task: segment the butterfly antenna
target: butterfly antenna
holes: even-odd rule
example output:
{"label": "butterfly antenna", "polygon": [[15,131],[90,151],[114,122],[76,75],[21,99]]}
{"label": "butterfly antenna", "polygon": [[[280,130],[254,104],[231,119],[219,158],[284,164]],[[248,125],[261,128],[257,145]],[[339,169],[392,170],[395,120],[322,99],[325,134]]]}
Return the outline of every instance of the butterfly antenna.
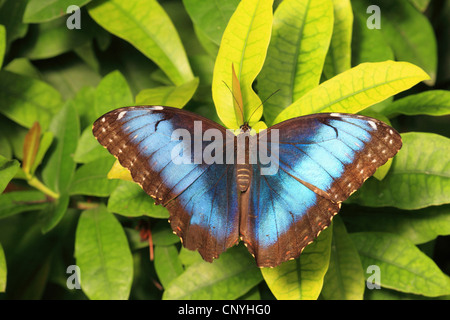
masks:
{"label": "butterfly antenna", "polygon": [[249,121],[258,109],[259,111],[259,108],[263,106],[264,103],[268,100],[274,95],[280,91],[280,89],[277,90],[271,94],[262,102],[261,103],[252,113],[249,119]]}
{"label": "butterfly antenna", "polygon": [[244,115],[242,106],[240,104],[234,95],[231,89],[224,80],[223,82],[229,90],[232,95],[234,100],[238,106],[240,110],[242,115]]}

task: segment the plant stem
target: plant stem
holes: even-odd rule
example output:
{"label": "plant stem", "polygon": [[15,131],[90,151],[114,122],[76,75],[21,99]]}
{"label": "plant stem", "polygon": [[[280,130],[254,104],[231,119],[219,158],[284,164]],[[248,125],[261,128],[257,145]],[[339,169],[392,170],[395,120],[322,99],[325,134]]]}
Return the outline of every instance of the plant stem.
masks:
{"label": "plant stem", "polygon": [[59,198],[60,195],[51,190],[41,182],[35,177],[32,177],[27,180],[29,185],[34,187],[41,191],[45,194],[55,199]]}
{"label": "plant stem", "polygon": [[96,208],[99,206],[99,203],[81,202],[77,202],[76,207],[78,209],[82,210],[86,210]]}

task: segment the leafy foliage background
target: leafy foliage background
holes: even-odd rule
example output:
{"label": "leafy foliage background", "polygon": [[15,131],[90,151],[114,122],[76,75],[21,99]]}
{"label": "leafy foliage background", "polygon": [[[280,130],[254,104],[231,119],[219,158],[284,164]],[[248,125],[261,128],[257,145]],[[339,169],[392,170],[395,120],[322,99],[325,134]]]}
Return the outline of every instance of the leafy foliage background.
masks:
{"label": "leafy foliage background", "polygon": [[[126,1],[112,0],[2,0],[0,7],[0,189],[0,298],[9,299],[398,299],[448,298],[450,294],[450,264],[449,247],[450,221],[450,106],[449,1],[411,0],[387,1],[295,0],[275,1],[276,11],[272,30],[271,0],[243,1],[233,0],[216,2],[196,0],[171,1],[141,0]],[[283,89],[264,105],[264,123],[253,121],[259,127],[299,115],[325,111],[363,113],[390,123],[402,134],[404,146],[394,161],[385,166],[345,203],[333,223],[299,258],[272,269],[257,269],[253,259],[242,245],[230,249],[212,264],[203,261],[197,252],[185,250],[170,229],[167,210],[158,206],[114,163],[115,159],[98,144],[91,133],[92,123],[105,112],[127,105],[150,104],[184,107],[231,127],[235,124],[222,80],[232,76],[229,61],[240,59],[240,77],[247,114],[251,114],[260,101],[279,88]],[[367,7],[372,4],[381,7],[381,31],[366,28]],[[365,283],[369,265],[380,266],[382,290],[368,290]],[[76,264],[81,268],[81,290],[67,289],[67,267]],[[68,5],[81,6],[81,30],[66,28]],[[243,35],[247,33],[255,47],[246,44],[237,50]],[[248,13],[261,24],[258,29],[248,21]]]}

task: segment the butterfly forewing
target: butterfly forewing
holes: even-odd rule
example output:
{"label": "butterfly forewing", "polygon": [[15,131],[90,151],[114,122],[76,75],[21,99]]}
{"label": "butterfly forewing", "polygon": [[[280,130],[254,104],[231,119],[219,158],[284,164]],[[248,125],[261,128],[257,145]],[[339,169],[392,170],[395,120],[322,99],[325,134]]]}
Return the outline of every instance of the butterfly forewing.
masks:
{"label": "butterfly forewing", "polygon": [[[238,197],[235,187],[235,174],[233,165],[217,164],[195,163],[195,152],[191,153],[190,159],[184,163],[174,161],[172,152],[181,142],[172,138],[172,133],[177,129],[183,129],[194,135],[194,130],[200,130],[202,135],[209,129],[213,128],[222,134],[225,142],[227,133],[223,127],[207,119],[185,111],[173,108],[156,106],[144,106],[117,109],[104,115],[94,123],[93,132],[98,141],[112,153],[125,168],[129,169],[133,178],[157,203],[166,206],[169,211],[172,230],[182,239],[184,245],[191,250],[199,250],[205,260],[211,261],[229,247],[238,242]],[[196,149],[192,138],[189,143],[191,150]],[[209,143],[205,142],[200,145],[200,153]]]}

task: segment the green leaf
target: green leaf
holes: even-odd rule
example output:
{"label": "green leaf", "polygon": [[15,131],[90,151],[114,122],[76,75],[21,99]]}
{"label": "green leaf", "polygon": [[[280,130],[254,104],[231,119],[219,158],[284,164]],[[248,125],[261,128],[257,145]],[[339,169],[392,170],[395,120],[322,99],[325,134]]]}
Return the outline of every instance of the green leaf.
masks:
{"label": "green leaf", "polygon": [[261,274],[259,270],[256,266],[255,261],[243,246],[231,248],[219,256],[221,257],[212,263],[202,261],[191,265],[178,277],[173,280],[166,289],[163,294],[163,299],[168,300],[218,300],[222,299],[229,300],[238,298],[247,292],[262,280]]}
{"label": "green leaf", "polygon": [[62,15],[66,15],[67,8],[72,5],[77,5],[75,6],[81,7],[91,1],[89,0],[29,0],[22,20],[26,23],[39,23],[49,21],[61,17]]}
{"label": "green leaf", "polygon": [[198,40],[201,44],[204,49],[211,58],[215,58],[217,56],[219,48],[219,45],[214,43],[213,41],[208,38],[202,30],[195,24],[193,25],[196,36]]}
{"label": "green leaf", "polygon": [[57,63],[45,64],[39,69],[42,74],[43,79],[55,88],[63,95],[64,99],[70,99],[76,95],[84,86],[95,86],[99,83],[101,79],[100,75],[91,69],[87,64],[76,58],[73,59],[65,58],[62,63]]}
{"label": "green leaf", "polygon": [[84,130],[86,128],[92,128],[92,125],[94,114],[91,115],[92,108],[95,104],[96,89],[88,86],[89,87],[84,87],[79,90],[76,94],[73,99],[76,109],[80,119],[80,128]]}
{"label": "green leaf", "polygon": [[6,288],[7,278],[7,268],[5,256],[3,248],[1,244],[0,245],[0,292],[5,292]]}
{"label": "green leaf", "polygon": [[333,28],[333,5],[331,0],[299,1],[288,0],[281,3],[275,11],[272,35],[263,69],[258,77],[258,88],[261,97],[267,97],[276,90],[281,90],[264,103],[264,116],[267,123],[272,123],[276,116],[284,109],[319,84],[320,79]]}
{"label": "green leaf", "polygon": [[211,41],[217,45],[219,45],[224,31],[230,18],[236,9],[240,0],[216,1],[190,0],[183,0],[183,3],[186,9],[195,26]]}
{"label": "green leaf", "polygon": [[423,114],[427,115],[438,116],[446,115],[450,114],[450,91],[444,90],[431,90],[423,92],[417,94],[413,94],[395,101],[382,110],[382,113],[391,118],[399,114],[412,115],[419,115]]}
{"label": "green leaf", "polygon": [[[173,232],[169,225],[168,221],[162,221],[160,220],[150,224],[151,230],[151,235],[152,241],[154,246],[170,246],[176,244],[180,242],[180,238],[176,235]],[[143,240],[141,237],[140,230],[128,228],[124,228],[126,232],[132,251],[147,247],[149,247],[149,241]]]}
{"label": "green leaf", "polygon": [[385,61],[387,62],[369,63],[364,63],[342,73],[323,83],[307,93],[284,110],[275,120],[276,123],[298,116],[321,112],[337,112],[356,113],[399,92],[409,88],[428,77],[423,70],[407,62],[403,62]]}
{"label": "green leaf", "polygon": [[332,228],[326,228],[316,240],[305,248],[299,258],[289,261],[283,263],[279,266],[274,268],[262,268],[261,271],[268,286],[277,299],[288,300],[314,300],[318,298],[321,291],[325,274],[328,268],[331,250]]}
{"label": "green leaf", "polygon": [[4,70],[17,74],[37,79],[38,80],[42,80],[42,77],[39,70],[26,58],[16,58],[7,64],[4,68]]}
{"label": "green leaf", "polygon": [[76,264],[80,267],[81,273],[80,278],[80,282],[84,293],[92,300],[103,299],[127,299],[130,293],[133,275],[133,262],[131,253],[124,230],[113,214],[109,213],[103,205],[97,208],[85,211],[81,214],[76,231],[75,250]]}
{"label": "green leaf", "polygon": [[104,197],[109,196],[114,189],[118,186],[119,182],[118,180],[111,180],[106,177],[111,167],[115,160],[112,156],[105,158],[101,158],[88,163],[78,168],[75,174],[68,192],[72,195],[77,194],[90,195],[100,197]]}
{"label": "green leaf", "polygon": [[437,60],[437,49],[436,38],[431,24],[424,15],[414,8],[408,0],[399,0],[395,1],[387,0],[365,0],[361,1],[353,1],[352,3],[356,10],[364,13],[369,5],[376,5],[380,7],[382,19],[381,24],[381,31],[386,40],[392,48],[397,60],[402,61],[407,61],[421,67],[431,78],[425,82],[430,85],[434,84],[436,78]]}
{"label": "green leaf", "polygon": [[14,177],[20,166],[20,163],[16,160],[9,160],[5,158],[2,156],[0,156],[0,193],[2,193],[5,189],[9,183]]}
{"label": "green leaf", "polygon": [[383,181],[370,179],[350,198],[352,202],[371,207],[391,206],[403,209],[418,209],[433,205],[450,203],[450,139],[436,134],[411,132],[402,134],[403,146],[394,159],[390,172]]}
{"label": "green leaf", "polygon": [[5,53],[6,47],[6,30],[4,26],[2,25],[0,25],[0,68],[2,67]]}
{"label": "green leaf", "polygon": [[199,252],[186,249],[185,247],[181,247],[179,255],[180,260],[185,267],[186,268],[197,263],[204,262],[204,261]]}
{"label": "green leaf", "polygon": [[430,2],[430,0],[409,0],[409,2],[413,4],[419,11],[424,12],[427,8]]}
{"label": "green leaf", "polygon": [[325,61],[324,70],[323,69],[325,75],[328,79],[351,68],[351,48],[352,36],[353,14],[350,0],[333,0],[334,16],[334,20],[333,33],[328,53]]}
{"label": "green leaf", "polygon": [[16,191],[0,194],[0,219],[2,219],[18,213],[37,210],[47,206],[47,198],[42,192],[38,191]]}
{"label": "green leaf", "polygon": [[135,217],[145,215],[157,218],[168,218],[169,216],[167,209],[159,205],[155,205],[154,201],[148,194],[144,192],[140,186],[133,182],[127,181],[121,181],[117,188],[112,192],[108,202],[108,211],[131,217]]}
{"label": "green leaf", "polygon": [[183,268],[178,256],[178,249],[173,245],[168,246],[155,246],[154,251],[154,259],[155,269],[159,279],[164,288],[168,287],[171,281],[172,281],[183,273]]}
{"label": "green leaf", "polygon": [[74,49],[74,52],[91,68],[98,73],[100,72],[100,64],[96,56],[94,46],[92,41],[84,44]]}
{"label": "green leaf", "polygon": [[179,86],[169,86],[147,89],[142,90],[136,97],[136,105],[154,105],[169,106],[173,107],[182,108],[191,99],[195,92],[198,86],[199,82],[199,78],[194,78],[194,79],[183,84]]}
{"label": "green leaf", "polygon": [[91,3],[88,7],[89,13],[94,20],[109,32],[129,42],[146,56],[157,64],[171,80],[177,86],[193,79],[193,75],[186,54],[176,30],[167,14],[156,0],[139,0],[131,2],[130,1],[112,0],[110,1],[96,1]]}
{"label": "green leaf", "polygon": [[62,219],[66,213],[69,205],[70,199],[69,195],[65,191],[51,204],[49,208],[45,208],[45,210],[43,210],[44,218],[43,224],[41,229],[43,234],[48,232],[58,225],[58,224]]}
{"label": "green leaf", "polygon": [[79,120],[75,109],[72,103],[69,101],[53,119],[49,129],[53,134],[55,138],[55,142],[50,151],[51,152],[45,167],[43,169],[42,173],[44,182],[50,189],[59,193],[67,191],[74,173],[76,165],[75,161],[73,159],[73,154],[76,150],[79,134]]}
{"label": "green leaf", "polygon": [[[85,110],[84,121],[89,123],[88,127],[83,131],[74,156],[75,162],[87,163],[99,158],[104,157],[108,155],[108,151],[99,144],[93,135],[92,130],[92,123],[104,114],[110,111],[121,107],[133,105],[133,96],[126,80],[120,71],[113,71],[104,77],[99,84],[95,92],[95,97],[94,106],[84,106]],[[88,96],[86,97],[79,97],[81,101],[77,99],[74,102],[78,101],[87,103],[93,98]]]}
{"label": "green leaf", "polygon": [[35,121],[39,122],[44,132],[47,128],[53,115],[57,113],[63,103],[60,94],[53,88],[47,84],[38,80],[5,71],[0,71],[0,86],[2,89],[0,92],[0,98],[2,105],[0,108],[0,112],[7,117],[19,124],[30,129]]}
{"label": "green leaf", "polygon": [[215,64],[212,86],[212,95],[218,116],[225,126],[232,129],[239,128],[242,123],[238,123],[235,115],[233,103],[234,99],[228,88],[232,88],[232,66],[233,64],[241,86],[244,112],[244,119],[252,125],[261,119],[262,112],[261,108],[257,109],[261,105],[261,101],[253,90],[252,85],[263,65],[270,38],[272,23],[272,0],[242,0],[231,18],[223,35],[221,44]]}
{"label": "green leaf", "polygon": [[324,279],[324,285],[322,291],[322,296],[327,300],[362,300],[364,295],[365,283],[364,274],[358,252],[349,235],[344,224],[341,219],[340,214],[333,219],[333,233],[331,249],[330,264]]}
{"label": "green leaf", "polygon": [[[66,20],[64,17],[53,21],[39,24],[32,29],[30,29],[30,41],[25,42],[22,48],[21,55],[33,60],[45,59],[55,57],[59,55],[70,51],[92,40],[92,34],[84,29],[76,30],[78,29],[69,30],[66,26]],[[89,29],[86,25],[86,29]]]}
{"label": "green leaf", "polygon": [[366,62],[380,62],[388,60],[394,60],[394,54],[391,48],[385,39],[380,29],[371,29],[367,28],[367,20],[369,16],[366,12],[366,10],[363,11],[355,9],[355,5],[352,1],[354,15],[352,39],[352,54],[351,61],[353,66]]}
{"label": "green leaf", "polygon": [[93,161],[97,159],[108,157],[109,153],[108,150],[100,145],[94,136],[92,132],[92,127],[88,126],[82,133],[77,146],[76,150],[74,154],[74,160],[78,163],[88,163]]}
{"label": "green leaf", "polygon": [[175,234],[173,232],[168,222],[166,221],[160,221],[153,225],[152,223],[152,228],[151,228],[153,243],[156,246],[167,246],[178,243],[180,242],[180,238]]}
{"label": "green leaf", "polygon": [[[7,140],[12,152],[12,154],[16,159],[21,160],[23,159],[23,146],[26,134],[27,134],[28,130],[22,126],[21,126],[10,120],[3,117],[3,120],[0,126],[0,136],[4,137]],[[8,156],[9,159],[13,156]]]}
{"label": "green leaf", "polygon": [[422,252],[408,240],[394,234],[378,232],[363,232],[351,234],[351,237],[359,252],[364,269],[374,264],[380,268],[380,283],[382,287],[389,288],[405,292],[434,297],[444,295],[450,294],[450,278],[442,272],[432,260]]}
{"label": "green leaf", "polygon": [[346,205],[342,211],[344,220],[349,232],[368,231],[388,232],[396,234],[408,239],[415,244],[427,243],[441,235],[443,236],[450,235],[450,205],[443,205],[441,206],[433,206],[417,210],[400,210],[393,208],[381,208],[357,207],[352,210],[348,210]]}
{"label": "green leaf", "polygon": [[93,122],[102,115],[112,110],[122,107],[133,105],[133,96],[126,80],[120,71],[113,71],[104,77],[97,87],[95,95],[95,106],[91,114],[90,120]]}
{"label": "green leaf", "polygon": [[28,1],[6,0],[0,8],[0,19],[1,23],[5,26],[6,30],[7,40],[7,47],[15,40],[24,37],[27,32],[28,28],[27,24],[22,23],[22,18]]}

